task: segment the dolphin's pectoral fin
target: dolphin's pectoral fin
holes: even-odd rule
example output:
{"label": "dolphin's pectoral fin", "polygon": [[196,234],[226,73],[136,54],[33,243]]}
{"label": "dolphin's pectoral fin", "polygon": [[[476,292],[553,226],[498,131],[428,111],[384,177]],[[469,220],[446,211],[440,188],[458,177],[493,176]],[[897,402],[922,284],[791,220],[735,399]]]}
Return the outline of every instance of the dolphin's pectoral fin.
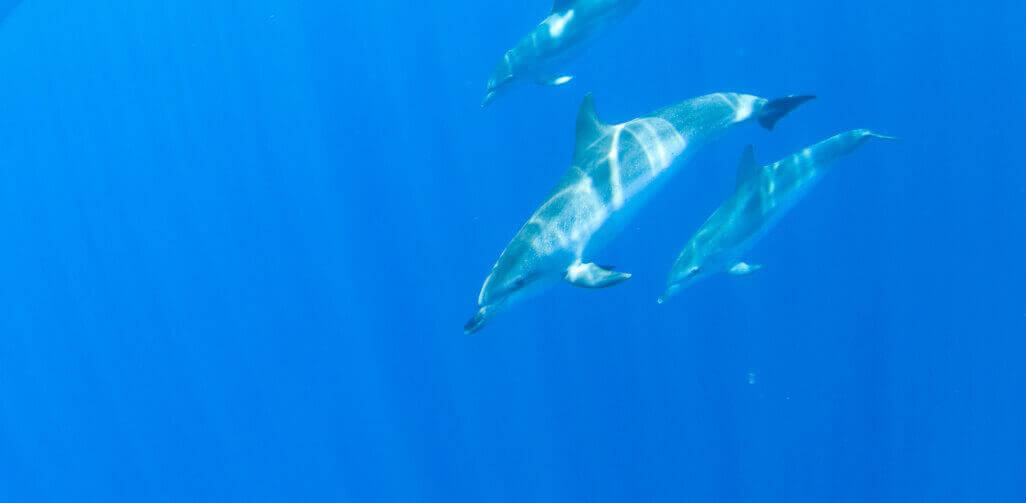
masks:
{"label": "dolphin's pectoral fin", "polygon": [[762,269],[762,265],[753,265],[743,262],[739,262],[731,267],[728,272],[732,275],[738,276],[742,276],[747,275]]}
{"label": "dolphin's pectoral fin", "polygon": [[585,288],[603,288],[615,285],[624,281],[630,278],[632,274],[613,271],[611,267],[601,267],[593,263],[579,263],[569,267],[566,272],[565,279],[573,285]]}
{"label": "dolphin's pectoral fin", "polygon": [[561,86],[567,84],[573,80],[573,75],[561,75],[557,76],[544,77],[537,80],[540,85],[553,86]]}

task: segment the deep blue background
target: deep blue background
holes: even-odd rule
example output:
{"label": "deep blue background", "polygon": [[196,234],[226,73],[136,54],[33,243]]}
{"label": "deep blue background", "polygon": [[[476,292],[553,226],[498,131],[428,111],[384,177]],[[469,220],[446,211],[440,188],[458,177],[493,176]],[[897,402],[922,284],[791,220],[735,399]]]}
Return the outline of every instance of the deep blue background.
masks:
{"label": "deep blue background", "polygon": [[[1026,501],[1026,262],[1026,170],[1023,165],[1026,11],[1020,2],[645,1],[630,18],[571,65],[578,79],[562,89],[519,88],[483,112],[478,107],[489,72],[504,50],[545,15],[549,2],[90,1],[27,0],[0,25],[0,431],[0,501],[722,502]],[[713,91],[820,95],[769,134],[750,125],[697,155],[597,260],[635,273],[635,279],[603,292],[561,287],[508,313],[471,338],[460,333],[482,281],[504,245],[569,166],[577,104],[588,89],[595,92],[601,117],[620,122],[670,103]],[[767,162],[842,130],[864,126],[904,138],[901,143],[869,145],[844,162],[751,253],[766,269],[751,277],[710,279],[661,307],[654,303],[679,247],[732,188],[735,162],[746,142]]]}

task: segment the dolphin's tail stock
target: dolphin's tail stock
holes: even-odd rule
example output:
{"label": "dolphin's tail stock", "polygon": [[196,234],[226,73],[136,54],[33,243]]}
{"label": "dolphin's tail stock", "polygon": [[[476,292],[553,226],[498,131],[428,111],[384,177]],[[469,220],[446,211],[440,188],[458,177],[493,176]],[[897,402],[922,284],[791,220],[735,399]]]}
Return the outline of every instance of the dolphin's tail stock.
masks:
{"label": "dolphin's tail stock", "polygon": [[758,120],[759,124],[766,129],[772,131],[779,120],[800,105],[816,98],[816,96],[808,95],[790,96],[769,101],[763,108]]}

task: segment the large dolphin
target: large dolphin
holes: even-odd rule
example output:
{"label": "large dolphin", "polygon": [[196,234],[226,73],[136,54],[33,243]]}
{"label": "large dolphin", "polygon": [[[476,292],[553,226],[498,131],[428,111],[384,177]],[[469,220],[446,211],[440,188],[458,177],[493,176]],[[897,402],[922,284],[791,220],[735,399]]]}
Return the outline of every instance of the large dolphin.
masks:
{"label": "large dolphin", "polygon": [[656,111],[649,115],[620,124],[607,124],[598,119],[591,94],[585,98],[578,114],[573,164],[547,200],[535,212],[514,237],[493,267],[480,292],[477,313],[465,326],[466,333],[476,332],[494,314],[530,292],[537,291],[563,280],[580,287],[601,288],[627,280],[631,275],[585,261],[585,257],[594,254],[616,233],[654,187],[700,148],[734,126],[755,119],[765,128],[772,129],[777,120],[812,96],[794,96],[771,101],[757,96],[731,93],[717,93],[696,98]]}
{"label": "large dolphin", "polygon": [[488,83],[486,96],[482,102],[482,108],[497,97],[498,93],[512,83],[521,79],[529,79],[544,85],[563,85],[572,80],[572,76],[561,73],[559,66],[567,60],[578,47],[630,12],[642,0],[556,0],[549,16],[515,46],[504,54],[503,58],[497,65]]}
{"label": "large dolphin", "polygon": [[769,165],[757,166],[751,145],[746,149],[738,168],[735,193],[714,212],[689,241],[672,267],[665,294],[659,299],[660,303],[687,287],[702,279],[719,272],[728,272],[735,275],[746,275],[762,267],[743,262],[745,255],[765,233],[819,181],[834,161],[852,152],[871,138],[894,139],[863,129],[858,129],[839,134]]}

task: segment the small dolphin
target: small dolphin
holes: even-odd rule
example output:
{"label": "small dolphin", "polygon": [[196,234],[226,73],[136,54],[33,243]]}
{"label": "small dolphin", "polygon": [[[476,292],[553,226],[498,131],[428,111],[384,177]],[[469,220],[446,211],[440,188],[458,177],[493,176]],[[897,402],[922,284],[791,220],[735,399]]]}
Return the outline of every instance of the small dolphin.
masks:
{"label": "small dolphin", "polygon": [[549,16],[537,27],[506,53],[495,69],[488,83],[486,95],[482,102],[483,108],[497,97],[499,92],[518,79],[531,79],[540,84],[558,86],[570,82],[573,77],[559,72],[559,65],[569,59],[573,49],[602,32],[606,28],[625,17],[642,0],[556,0]]}
{"label": "small dolphin", "polygon": [[578,115],[573,164],[547,200],[541,205],[514,237],[493,267],[480,292],[477,313],[465,326],[466,333],[476,332],[494,314],[530,292],[536,292],[563,280],[580,287],[602,288],[625,281],[631,275],[584,261],[584,257],[595,253],[618,232],[659,180],[663,180],[697,150],[734,126],[755,119],[765,128],[772,129],[778,120],[799,105],[813,98],[809,96],[789,97],[772,101],[752,95],[718,92],[686,101],[621,124],[607,124],[598,119],[591,94],[584,99]]}
{"label": "small dolphin", "polygon": [[891,140],[895,138],[877,134],[864,128],[839,134],[774,163],[760,167],[756,165],[752,146],[745,150],[737,171],[736,189],[733,195],[713,213],[689,241],[672,267],[665,294],[659,299],[660,303],[692,284],[717,272],[727,272],[734,275],[747,275],[762,268],[742,261],[743,257],[765,233],[819,181],[833,162],[850,153],[872,138]]}
{"label": "small dolphin", "polygon": [[15,0],[6,2],[0,1],[0,25],[2,25],[9,14],[11,14],[14,10],[21,2],[21,0]]}

